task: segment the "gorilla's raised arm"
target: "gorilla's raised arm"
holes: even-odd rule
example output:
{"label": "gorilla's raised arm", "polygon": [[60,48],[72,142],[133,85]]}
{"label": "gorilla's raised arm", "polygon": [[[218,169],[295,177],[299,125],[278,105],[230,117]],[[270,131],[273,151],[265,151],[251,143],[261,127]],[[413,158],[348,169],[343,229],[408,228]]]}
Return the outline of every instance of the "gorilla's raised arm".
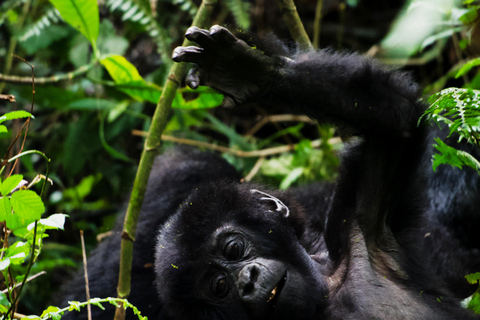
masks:
{"label": "gorilla's raised arm", "polygon": [[178,62],[183,61],[192,62],[198,65],[190,71],[186,80],[190,87],[195,88],[199,85],[207,85],[225,94],[224,106],[232,106],[261,99],[285,104],[318,120],[351,127],[357,134],[388,134],[394,136],[411,136],[416,128],[418,119],[425,107],[417,102],[419,95],[419,87],[404,73],[385,71],[373,61],[357,54],[334,53],[327,50],[305,53],[299,53],[290,58],[281,56],[266,56],[260,48],[253,47],[232,35],[226,28],[215,26],[208,31],[193,27],[187,30],[186,37],[195,42],[201,47],[179,47],[174,50],[173,59]]}

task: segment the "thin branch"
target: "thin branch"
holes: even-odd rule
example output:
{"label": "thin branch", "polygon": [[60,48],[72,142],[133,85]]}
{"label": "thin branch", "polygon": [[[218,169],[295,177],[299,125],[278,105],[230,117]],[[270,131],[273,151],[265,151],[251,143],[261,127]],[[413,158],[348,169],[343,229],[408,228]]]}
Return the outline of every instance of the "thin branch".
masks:
{"label": "thin branch", "polygon": [[297,122],[316,123],[317,121],[310,118],[304,115],[297,115],[286,114],[282,115],[271,115],[263,117],[263,118],[244,135],[248,137],[252,136],[266,124],[270,122]]}
{"label": "thin branch", "polygon": [[0,94],[0,99],[3,100],[9,100],[11,102],[16,102],[15,97],[14,95],[10,94]]}
{"label": "thin branch", "polygon": [[[239,150],[221,146],[205,142],[187,139],[179,138],[167,135],[162,135],[162,141],[167,141],[182,144],[188,145],[195,146],[225,153],[229,153],[234,155],[238,157],[259,157],[272,155],[286,152],[294,150],[298,144],[289,145],[285,145],[277,147],[268,148],[260,150],[248,151]],[[136,130],[132,130],[132,135],[147,137],[148,133],[144,131]],[[340,143],[341,141],[340,137],[335,137],[328,140],[328,144],[333,144]],[[320,139],[311,141],[311,147],[319,147],[322,143]]]}
{"label": "thin branch", "polygon": [[35,250],[37,231],[38,220],[36,220],[34,224],[34,229],[32,247],[31,257],[28,266],[27,270],[24,276],[24,278],[20,286],[19,291],[11,305],[9,309],[6,313],[8,315],[11,311],[13,315],[16,308],[17,307],[15,307],[27,280],[27,278],[35,261]]}
{"label": "thin branch", "polygon": [[[70,80],[89,71],[91,69],[96,65],[96,61],[95,61],[87,65],[81,67],[71,72],[63,74],[56,75],[45,77],[35,78],[35,84],[46,84],[53,83],[66,80]],[[0,82],[14,83],[27,84],[32,84],[32,78],[30,77],[13,76],[4,74],[0,74]]]}
{"label": "thin branch", "polygon": [[256,175],[260,168],[262,164],[265,159],[265,157],[263,156],[258,158],[254,166],[250,171],[245,177],[244,179],[245,181],[249,181]]}
{"label": "thin branch", "polygon": [[[84,269],[85,284],[86,296],[87,301],[91,301],[90,300],[89,282],[88,277],[87,260],[85,246],[83,231],[84,230],[80,230],[80,234],[82,249],[82,253]],[[87,307],[88,320],[92,320],[91,306],[90,302],[89,304],[88,302]]]}
{"label": "thin branch", "polygon": [[[25,281],[28,282],[29,282],[33,280],[38,277],[42,276],[43,275],[48,273],[46,271],[42,271],[30,277]],[[14,289],[20,286],[21,284],[22,283],[17,283],[10,289]],[[8,289],[5,289],[0,292],[4,293],[7,293],[8,291]]]}

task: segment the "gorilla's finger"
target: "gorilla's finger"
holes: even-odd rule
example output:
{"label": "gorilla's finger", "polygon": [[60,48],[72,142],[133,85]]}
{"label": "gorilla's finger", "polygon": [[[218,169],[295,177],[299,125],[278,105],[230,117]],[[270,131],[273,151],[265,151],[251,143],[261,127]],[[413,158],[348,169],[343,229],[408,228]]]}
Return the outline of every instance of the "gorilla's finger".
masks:
{"label": "gorilla's finger", "polygon": [[191,88],[193,89],[197,89],[200,84],[201,79],[200,75],[200,71],[197,67],[193,67],[195,68],[190,69],[187,75],[185,80],[187,85]]}
{"label": "gorilla's finger", "polygon": [[197,27],[194,26],[187,29],[185,36],[188,40],[196,42],[198,44],[202,47],[207,47],[212,44],[214,40],[211,36],[209,31],[204,29],[201,29]]}
{"label": "gorilla's finger", "polygon": [[230,44],[235,43],[238,39],[229,31],[225,28],[218,25],[216,25],[210,28],[210,34],[213,38],[214,40],[219,41],[225,42]]}
{"label": "gorilla's finger", "polygon": [[234,98],[230,96],[224,95],[224,98],[222,102],[222,107],[229,109],[230,109],[236,106],[237,104]]}
{"label": "gorilla's finger", "polygon": [[191,62],[195,63],[200,64],[204,61],[203,60],[201,53],[203,52],[203,49],[198,47],[192,46],[188,46],[190,47],[179,47],[175,48],[172,54],[172,60],[176,62]]}

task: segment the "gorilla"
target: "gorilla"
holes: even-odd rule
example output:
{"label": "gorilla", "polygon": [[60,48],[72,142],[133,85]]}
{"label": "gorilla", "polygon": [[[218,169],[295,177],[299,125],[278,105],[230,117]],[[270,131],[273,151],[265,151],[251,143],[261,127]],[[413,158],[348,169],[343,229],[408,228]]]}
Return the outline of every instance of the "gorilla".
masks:
{"label": "gorilla", "polygon": [[[480,256],[476,237],[468,234],[468,225],[479,223],[480,178],[471,171],[446,168],[434,174],[430,167],[432,137],[442,133],[418,121],[426,107],[419,101],[420,89],[406,73],[384,70],[375,62],[357,54],[336,53],[328,50],[291,53],[275,41],[269,41],[266,46],[239,39],[223,27],[215,26],[208,30],[191,27],[185,36],[199,45],[174,49],[173,61],[194,63],[185,81],[192,89],[205,84],[224,94],[223,106],[236,107],[249,102],[284,105],[319,121],[335,124],[342,134],[356,136],[343,153],[337,181],[333,184],[316,184],[286,191],[271,190],[259,185],[241,182],[241,177],[226,161],[214,154],[180,147],[157,158],[149,180],[135,243],[130,301],[151,319],[299,320],[370,319],[480,319],[462,307],[458,301],[475,291],[462,276],[480,269]],[[119,225],[115,236],[101,243],[88,261],[91,296],[115,296],[119,256]],[[61,293],[63,301],[82,300],[83,276],[79,274]],[[112,308],[104,310],[94,308],[93,318],[102,319],[113,316]],[[69,313],[64,319],[87,319],[84,313]],[[457,223],[451,223],[450,215],[455,216]]]}

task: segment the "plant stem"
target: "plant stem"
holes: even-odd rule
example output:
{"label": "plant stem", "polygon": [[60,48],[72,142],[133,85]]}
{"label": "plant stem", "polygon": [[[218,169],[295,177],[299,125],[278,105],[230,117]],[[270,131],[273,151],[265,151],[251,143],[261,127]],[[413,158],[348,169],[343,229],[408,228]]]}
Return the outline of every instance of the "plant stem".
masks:
{"label": "plant stem", "polygon": [[[141,157],[125,218],[123,231],[122,234],[119,279],[117,290],[118,298],[124,298],[129,296],[131,288],[131,275],[133,244],[135,240],[136,228],[140,211],[153,162],[158,153],[161,143],[161,135],[167,123],[167,119],[171,109],[171,105],[182,78],[186,74],[187,65],[183,63],[176,63],[172,67],[168,78],[163,88],[162,94],[156,108]],[[216,0],[203,0],[194,20],[192,25],[205,28],[208,24],[212,10],[216,3]],[[116,308],[115,320],[122,320],[125,316],[125,312],[123,308]],[[185,39],[182,46],[188,46],[193,43]]]}
{"label": "plant stem", "polygon": [[286,24],[293,39],[299,43],[301,49],[303,50],[312,48],[312,45],[307,34],[299,16],[295,5],[293,0],[276,0],[278,6],[281,12],[283,18]]}
{"label": "plant stem", "polygon": [[313,33],[313,47],[318,50],[320,43],[321,24],[322,14],[323,0],[317,0],[317,3],[315,15]]}
{"label": "plant stem", "polygon": [[[14,54],[17,43],[17,39],[14,35],[11,40],[9,44],[8,52],[7,52],[5,64],[3,73],[7,75],[10,71],[12,66],[13,58],[13,54]],[[21,30],[23,26],[24,22],[29,10],[31,1],[25,1],[22,9],[22,13],[19,18],[18,22],[15,27],[17,31]],[[5,83],[0,83],[0,92],[1,94],[5,86]]]}
{"label": "plant stem", "polygon": [[[87,65],[82,66],[74,71],[63,74],[46,77],[35,78],[35,84],[42,84],[53,83],[58,82],[64,80],[70,80],[74,78],[87,72],[95,66],[98,61],[97,60]],[[0,74],[0,81],[13,83],[28,84],[32,83],[32,77],[24,77],[2,74]]]}

